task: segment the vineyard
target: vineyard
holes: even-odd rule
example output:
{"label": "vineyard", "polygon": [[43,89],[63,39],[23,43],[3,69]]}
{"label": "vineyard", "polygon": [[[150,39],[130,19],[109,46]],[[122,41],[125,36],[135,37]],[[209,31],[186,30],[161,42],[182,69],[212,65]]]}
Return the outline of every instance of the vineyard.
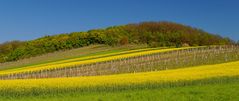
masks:
{"label": "vineyard", "polygon": [[19,69],[11,69],[3,71],[0,72],[0,74],[10,74],[10,75],[14,73],[28,72],[28,73],[36,71],[49,70],[59,69],[64,68],[71,68],[71,66],[80,65],[93,64],[91,63],[105,62],[114,60],[121,59],[138,56],[150,54],[161,52],[171,51],[175,50],[186,49],[188,48],[175,48],[165,49],[161,49],[147,48],[149,49],[144,49],[134,50],[126,51],[122,52],[114,53],[99,55],[88,57],[77,58],[73,59],[65,60],[53,63],[37,65],[35,66],[24,67]]}
{"label": "vineyard", "polygon": [[[69,100],[73,100],[71,95],[78,95],[74,97],[81,98],[87,96],[97,97],[102,94],[113,94],[105,98],[106,99],[116,96],[124,98],[124,96],[118,93],[122,92],[129,94],[141,91],[146,91],[155,89],[159,89],[154,93],[162,93],[163,90],[166,90],[183,87],[192,87],[196,86],[204,88],[210,85],[211,88],[216,86],[222,89],[227,89],[233,84],[239,84],[239,46],[234,45],[226,46],[210,46],[194,47],[172,48],[154,48],[128,49],[117,51],[104,51],[100,53],[87,55],[79,57],[56,61],[17,68],[7,69],[0,70],[0,100],[8,101],[11,98],[39,97],[35,100],[39,101],[43,98],[59,97],[63,95],[69,96]],[[170,96],[165,93],[165,97]],[[95,101],[99,99],[91,99]],[[216,92],[213,88],[213,92]],[[212,100],[216,100],[213,97]],[[142,98],[137,100],[143,100]]]}
{"label": "vineyard", "polygon": [[200,85],[217,83],[217,85],[226,81],[237,82],[239,81],[238,75],[239,77],[239,62],[228,62],[230,63],[219,64],[204,66],[200,66],[189,68],[170,70],[152,72],[148,72],[131,74],[123,74],[104,76],[77,77],[73,78],[63,78],[41,79],[36,79],[14,80],[0,80],[1,85],[0,86],[0,96],[22,97],[31,96],[36,96],[48,94],[58,94],[70,92],[97,92],[112,91],[116,91],[126,89],[142,89],[158,87],[173,87],[191,85]]}
{"label": "vineyard", "polygon": [[165,0],[89,0],[0,0],[0,89],[0,101],[239,101],[239,34],[238,21],[239,0],[199,0],[195,1]]}
{"label": "vineyard", "polygon": [[220,63],[234,61],[239,60],[239,46],[212,46],[210,47],[196,47],[198,48],[193,47],[185,48],[161,49],[153,48],[133,50],[106,54],[87,57],[78,58],[66,60],[39,65],[27,67],[22,69],[2,71],[0,73],[0,79],[12,79],[49,78],[67,77],[84,76],[108,75],[113,74],[128,73],[143,72],[164,70],[171,69],[201,65],[215,64]]}

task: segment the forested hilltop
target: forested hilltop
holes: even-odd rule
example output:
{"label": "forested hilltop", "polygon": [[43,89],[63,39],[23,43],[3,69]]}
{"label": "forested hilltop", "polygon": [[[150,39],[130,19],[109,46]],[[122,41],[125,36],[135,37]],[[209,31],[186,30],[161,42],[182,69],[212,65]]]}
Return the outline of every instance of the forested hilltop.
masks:
{"label": "forested hilltop", "polygon": [[147,44],[151,47],[171,47],[192,46],[215,45],[220,45],[235,44],[231,39],[222,37],[218,35],[212,34],[199,29],[184,25],[171,22],[142,22],[144,23],[130,24],[126,25],[109,27],[104,29],[98,29],[90,30],[86,32],[77,32],[67,33],[50,36],[46,36],[34,40],[26,41],[11,41],[0,44],[0,62],[14,61],[19,59],[26,58],[39,55],[46,53],[62,50],[71,49],[86,46],[93,44],[104,44],[112,46],[124,45],[129,44]]}

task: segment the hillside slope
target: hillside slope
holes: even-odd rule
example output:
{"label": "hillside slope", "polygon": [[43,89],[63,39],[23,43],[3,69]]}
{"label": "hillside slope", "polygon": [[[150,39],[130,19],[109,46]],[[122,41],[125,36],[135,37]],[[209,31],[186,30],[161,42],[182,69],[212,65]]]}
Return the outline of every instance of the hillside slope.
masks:
{"label": "hillside slope", "polygon": [[64,77],[81,76],[104,75],[116,74],[123,73],[141,72],[156,71],[171,69],[180,68],[184,68],[194,66],[210,64],[215,64],[228,62],[235,61],[239,60],[239,46],[211,46],[209,47],[193,47],[171,48],[161,48],[163,47],[155,48],[147,48],[127,50],[127,48],[122,48],[121,50],[117,50],[105,51],[92,54],[86,54],[86,55],[68,59],[60,60],[38,64],[34,64],[32,65],[12,68],[4,69],[0,71],[0,79],[7,79],[46,78]]}
{"label": "hillside slope", "polygon": [[110,46],[106,45],[98,44],[100,45],[91,45],[79,48],[69,50],[53,52],[53,53],[44,54],[42,55],[29,58],[23,59],[16,61],[0,63],[0,70],[4,70],[8,69],[19,68],[29,66],[31,66],[43,64],[50,63],[58,61],[66,60],[71,59],[82,57],[86,57],[91,56],[103,54],[112,53],[124,51],[136,49],[142,48],[146,48],[148,46],[146,45],[126,45],[115,47]]}
{"label": "hillside slope", "polygon": [[82,47],[94,44],[104,44],[112,46],[124,45],[129,44],[147,44],[152,47],[161,47],[168,46],[166,47],[173,46],[173,47],[190,46],[216,45],[232,44],[235,43],[228,38],[224,38],[218,35],[208,33],[202,30],[180,24],[169,22],[143,22],[143,23],[123,25],[110,27],[103,29],[98,29],[90,30],[86,32],[75,32],[55,35],[51,36],[47,36],[33,40],[22,42],[17,41],[7,42],[0,45],[0,62],[13,61],[43,54],[63,50],[65,50]]}
{"label": "hillside slope", "polygon": [[[115,48],[103,46],[103,50],[97,46],[93,49],[99,49],[98,53],[87,53],[82,56],[49,62],[48,62],[15,68],[3,70],[0,71],[0,101],[16,100],[33,101],[47,100],[51,101],[68,100],[76,101],[81,100],[90,100],[94,101],[103,100],[135,100],[139,101],[150,100],[163,100],[172,101],[176,99],[184,101],[201,100],[233,100],[238,98],[237,94],[239,94],[238,90],[232,87],[238,87],[239,81],[239,46],[225,46],[210,46],[192,47],[170,48],[164,48],[160,47],[156,48],[130,48],[120,47]],[[87,48],[82,48],[83,51],[92,49],[92,46]],[[214,94],[209,96],[204,94]],[[157,94],[165,94],[163,96]],[[80,51],[80,49],[75,51]]]}
{"label": "hillside slope", "polygon": [[[58,99],[62,96],[67,99],[69,94],[73,94],[72,96],[77,96],[86,97],[92,94],[98,96],[103,93],[108,92],[112,94],[116,94],[120,92],[125,92],[133,90],[137,92],[143,91],[150,92],[148,90],[158,89],[160,93],[163,89],[178,87],[185,87],[183,88],[175,88],[178,89],[187,89],[187,88],[191,89],[189,85],[194,85],[195,92],[200,91],[208,92],[217,90],[216,89],[208,90],[197,90],[196,86],[204,88],[212,87],[209,85],[208,87],[203,85],[212,84],[217,84],[216,86],[220,88],[227,88],[234,83],[238,84],[239,78],[238,80],[239,72],[239,61],[221,64],[200,66],[182,69],[169,70],[153,72],[149,72],[130,74],[124,74],[104,76],[79,77],[73,78],[66,78],[44,79],[6,80],[0,80],[1,85],[0,86],[0,99],[3,99],[7,97],[10,97],[14,99],[19,98],[27,98],[36,97],[47,98],[51,98],[58,95]],[[143,96],[144,93],[139,93],[139,95],[131,96],[134,98],[138,96]],[[218,95],[214,95],[214,99],[215,98],[220,95],[217,94]],[[162,99],[156,96],[153,98]],[[233,98],[238,97],[234,95],[235,96],[230,96]],[[167,94],[172,95],[172,92]],[[182,96],[177,96],[182,99]],[[190,95],[185,94],[186,97]],[[183,91],[187,93],[187,90]],[[148,95],[144,97],[150,97]],[[229,95],[224,95],[227,97]],[[122,96],[121,94],[118,96]],[[172,91],[176,92],[175,90]]]}

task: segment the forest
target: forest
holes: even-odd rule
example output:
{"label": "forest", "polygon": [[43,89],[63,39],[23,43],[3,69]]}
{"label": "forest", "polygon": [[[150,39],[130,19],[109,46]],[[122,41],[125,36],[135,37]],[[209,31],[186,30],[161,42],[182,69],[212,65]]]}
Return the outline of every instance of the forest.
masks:
{"label": "forest", "polygon": [[224,45],[237,44],[229,38],[222,37],[222,36],[210,33],[200,29],[185,25],[172,22],[168,22],[143,22],[139,23],[108,27],[109,28],[95,29],[84,32],[75,32],[59,34],[54,35],[50,36],[45,36],[37,39],[25,41],[21,41],[13,40],[15,41],[10,41],[0,44],[0,62],[14,61],[25,58],[36,56],[47,53],[63,50],[67,50],[86,46],[94,44],[104,44],[112,46],[117,46],[131,44],[146,44],[150,47],[172,47],[195,46],[220,45]]}

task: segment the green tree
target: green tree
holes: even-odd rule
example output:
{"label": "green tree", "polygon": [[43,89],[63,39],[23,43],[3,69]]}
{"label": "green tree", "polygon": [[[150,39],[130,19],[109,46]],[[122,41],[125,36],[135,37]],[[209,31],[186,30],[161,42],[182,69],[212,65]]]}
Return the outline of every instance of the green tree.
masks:
{"label": "green tree", "polygon": [[20,41],[14,41],[6,42],[0,45],[0,62],[11,61],[29,57],[40,55],[46,53],[62,50],[70,49],[75,48],[86,46],[92,44],[104,44],[113,46],[116,45],[122,45],[134,43],[135,44],[147,44],[152,47],[166,46],[171,47],[171,46],[176,47],[187,46],[210,45],[219,45],[234,44],[235,42],[228,38],[221,37],[221,36],[205,32],[205,31],[188,26],[171,22],[145,22],[141,23],[131,24],[119,26],[114,26],[103,29],[98,29],[90,30],[86,32],[73,32],[69,34],[67,33],[59,34],[51,36],[45,36],[34,40],[22,42]]}

